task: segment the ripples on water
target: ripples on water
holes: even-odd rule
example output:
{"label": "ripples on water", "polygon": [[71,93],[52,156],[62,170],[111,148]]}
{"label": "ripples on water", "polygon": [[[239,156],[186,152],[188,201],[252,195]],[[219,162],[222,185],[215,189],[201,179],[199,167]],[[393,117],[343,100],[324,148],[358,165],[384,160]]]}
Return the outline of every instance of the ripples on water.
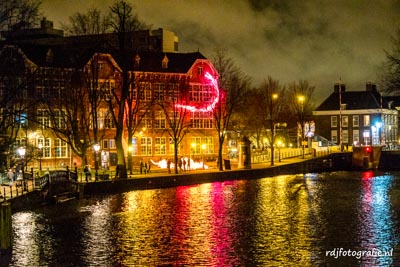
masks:
{"label": "ripples on water", "polygon": [[[400,175],[368,172],[339,172],[334,173],[280,176],[255,180],[246,180],[153,190],[134,191],[127,193],[75,201],[32,211],[18,212],[13,215],[14,241],[10,266],[184,266],[394,266],[399,264],[399,237]],[[326,250],[338,249],[357,251],[378,249],[383,250],[393,249],[393,257],[338,257],[328,256]]]}

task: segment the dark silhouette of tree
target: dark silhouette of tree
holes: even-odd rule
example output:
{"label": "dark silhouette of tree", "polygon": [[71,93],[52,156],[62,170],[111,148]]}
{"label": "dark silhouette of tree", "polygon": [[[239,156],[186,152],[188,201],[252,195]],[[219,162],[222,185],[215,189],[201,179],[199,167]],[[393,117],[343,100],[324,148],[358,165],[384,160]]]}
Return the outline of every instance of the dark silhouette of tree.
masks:
{"label": "dark silhouette of tree", "polygon": [[386,62],[384,63],[380,78],[383,89],[383,91],[389,94],[395,95],[399,95],[400,81],[400,27],[397,31],[397,36],[392,38],[393,47],[391,52],[386,51]]}
{"label": "dark silhouette of tree", "polygon": [[266,135],[271,152],[271,166],[275,165],[274,164],[274,145],[276,137],[275,128],[279,123],[279,116],[282,110],[285,105],[285,87],[281,85],[278,80],[274,80],[273,78],[269,76],[266,81],[265,79],[261,84],[256,90],[258,90],[258,95],[260,98],[259,107],[260,105],[259,111],[264,123],[264,131]]}
{"label": "dark silhouette of tree", "polygon": [[[28,145],[26,135],[28,128],[34,126],[30,122],[32,118],[32,109],[35,105],[36,100],[32,94],[34,85],[34,80],[37,70],[36,66],[29,64],[19,50],[12,46],[3,47],[0,53],[1,60],[0,63],[0,150],[0,162],[5,165],[12,166],[16,158],[16,150],[17,146],[22,146],[30,151],[31,149]],[[26,155],[32,156],[31,152]]]}
{"label": "dark silhouette of tree", "polygon": [[178,153],[178,149],[180,144],[190,129],[190,111],[185,107],[190,104],[189,87],[189,80],[185,77],[172,77],[165,82],[165,90],[166,94],[162,97],[158,96],[155,103],[160,107],[163,112],[167,124],[165,130],[171,139],[174,146],[174,170],[177,175],[178,171]]}
{"label": "dark silhouette of tree", "polygon": [[62,28],[67,35],[77,36],[80,35],[98,35],[106,33],[111,30],[110,23],[110,17],[102,14],[98,9],[94,8],[89,10],[85,13],[77,12],[73,14],[73,15],[69,17],[68,23],[62,24]]}
{"label": "dark silhouette of tree", "polygon": [[213,64],[220,76],[219,75],[218,83],[220,92],[219,97],[220,98],[213,112],[215,123],[215,127],[218,134],[218,140],[219,144],[218,153],[218,159],[219,169],[223,170],[222,154],[224,141],[225,141],[226,133],[230,126],[232,115],[243,107],[245,100],[245,96],[250,87],[250,78],[243,73],[233,62],[232,58],[228,57],[226,51],[218,48],[213,60]]}
{"label": "dark silhouette of tree", "polygon": [[130,48],[128,44],[129,38],[127,37],[136,30],[140,29],[142,24],[139,20],[137,15],[131,5],[123,1],[119,1],[110,7],[110,25],[118,39],[118,47],[117,49],[118,59],[121,69],[121,86],[116,87],[112,92],[112,97],[109,102],[110,112],[111,110],[116,129],[115,143],[116,145],[118,162],[119,176],[121,178],[127,178],[127,173],[123,143],[124,125],[126,111],[130,93],[131,92],[130,87],[133,82],[131,77],[129,68],[130,64],[129,50]]}
{"label": "dark silhouette of tree", "polygon": [[40,0],[8,0],[6,1],[0,1],[0,30],[13,30],[13,31],[26,28],[30,28],[35,25],[38,21],[39,13],[39,9],[41,2]]}
{"label": "dark silhouette of tree", "polygon": [[312,118],[312,111],[314,110],[315,104],[313,97],[315,87],[310,85],[308,81],[304,80],[301,80],[297,82],[293,82],[289,84],[286,91],[287,99],[287,111],[295,117],[296,126],[299,130],[299,140],[301,141],[305,138],[304,127],[304,123],[306,119],[309,120]]}

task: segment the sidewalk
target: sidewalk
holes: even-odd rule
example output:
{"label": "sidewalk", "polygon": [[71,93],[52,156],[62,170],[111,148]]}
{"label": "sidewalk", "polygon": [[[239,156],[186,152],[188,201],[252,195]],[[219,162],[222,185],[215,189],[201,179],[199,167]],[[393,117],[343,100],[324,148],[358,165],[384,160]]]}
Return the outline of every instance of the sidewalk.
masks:
{"label": "sidewalk", "polygon": [[[209,165],[209,169],[202,169],[181,171],[177,174],[174,173],[174,169],[171,169],[171,173],[169,174],[167,169],[161,169],[155,166],[152,167],[150,173],[142,173],[141,175],[137,169],[131,176],[128,170],[128,178],[127,180],[156,178],[161,177],[173,177],[193,175],[198,175],[202,173],[217,173],[235,171],[239,170],[238,167],[237,162],[231,161],[231,170],[226,170],[220,171],[215,163],[205,165]],[[36,190],[34,187],[34,180],[27,180],[27,186],[25,191],[23,185],[17,187],[15,181],[12,187],[6,184],[2,184],[0,188],[1,192],[2,198],[0,198],[0,203],[1,203],[9,199],[24,195]],[[259,169],[272,168],[304,161],[311,159],[312,157],[309,156],[304,159],[300,157],[288,158],[283,159],[280,161],[278,160],[274,161],[274,166],[271,166],[270,162],[251,163],[251,169]],[[95,181],[95,176],[93,171],[92,174],[92,178],[87,183],[85,180],[85,176],[83,172],[78,172],[78,181],[80,184],[104,182],[109,182],[115,180],[115,171],[108,172],[110,176],[109,180],[101,180]],[[102,170],[97,173],[100,175],[104,173]]]}
{"label": "sidewalk", "polygon": [[34,187],[34,180],[28,180],[30,179],[26,180],[26,185],[24,188],[24,184],[20,185],[17,186],[17,182],[13,182],[12,187],[8,184],[1,184],[0,189],[1,190],[0,195],[1,195],[0,202],[1,203],[11,198],[14,198],[23,195],[27,194],[35,190]]}

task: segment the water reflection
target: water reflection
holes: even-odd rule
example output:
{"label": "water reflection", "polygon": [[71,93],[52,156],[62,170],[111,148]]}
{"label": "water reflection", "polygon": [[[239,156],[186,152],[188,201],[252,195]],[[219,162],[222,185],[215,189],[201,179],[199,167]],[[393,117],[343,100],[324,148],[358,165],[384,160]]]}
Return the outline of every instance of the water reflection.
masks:
{"label": "water reflection", "polygon": [[[183,266],[380,266],[397,265],[400,253],[399,249],[400,175],[369,172],[339,172],[333,173],[278,176],[264,179],[214,183],[155,190],[134,191],[123,194],[81,200],[27,212],[13,214],[14,243],[10,266],[155,266],[160,265]],[[394,249],[393,256],[379,257],[334,257],[326,252],[341,248],[354,251],[379,249],[386,250]]]}

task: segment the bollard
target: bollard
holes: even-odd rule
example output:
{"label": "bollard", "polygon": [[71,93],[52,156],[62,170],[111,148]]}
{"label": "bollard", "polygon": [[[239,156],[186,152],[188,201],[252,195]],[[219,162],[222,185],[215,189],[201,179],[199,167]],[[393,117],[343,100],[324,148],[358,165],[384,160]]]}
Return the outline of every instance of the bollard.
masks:
{"label": "bollard", "polygon": [[11,205],[9,202],[5,202],[1,204],[0,209],[0,250],[1,252],[10,250],[12,246],[12,222],[11,209]]}

